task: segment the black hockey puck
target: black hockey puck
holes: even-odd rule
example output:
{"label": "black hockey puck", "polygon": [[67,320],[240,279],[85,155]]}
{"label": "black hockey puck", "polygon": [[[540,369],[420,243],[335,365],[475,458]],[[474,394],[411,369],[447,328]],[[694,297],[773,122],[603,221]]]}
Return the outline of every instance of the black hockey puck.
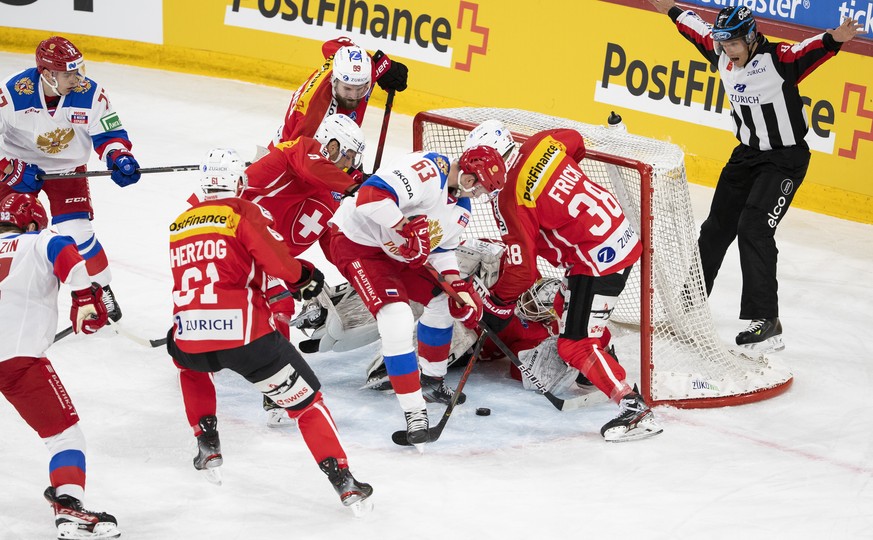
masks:
{"label": "black hockey puck", "polygon": [[490,408],[482,407],[476,409],[475,414],[479,416],[488,416],[492,413],[491,412]]}

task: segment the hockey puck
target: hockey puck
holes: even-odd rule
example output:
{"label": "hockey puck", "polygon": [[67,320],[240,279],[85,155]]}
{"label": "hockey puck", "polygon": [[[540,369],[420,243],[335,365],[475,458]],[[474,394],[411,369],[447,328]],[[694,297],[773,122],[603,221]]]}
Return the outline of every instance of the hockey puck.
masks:
{"label": "hockey puck", "polygon": [[492,413],[491,412],[490,408],[482,407],[476,409],[475,414],[479,416],[488,416]]}

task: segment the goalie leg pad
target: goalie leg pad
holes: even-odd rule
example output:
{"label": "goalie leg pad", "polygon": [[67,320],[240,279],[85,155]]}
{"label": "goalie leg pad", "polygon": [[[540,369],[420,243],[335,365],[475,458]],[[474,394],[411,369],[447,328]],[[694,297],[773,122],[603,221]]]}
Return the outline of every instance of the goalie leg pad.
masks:
{"label": "goalie leg pad", "polygon": [[626,373],[623,367],[610,354],[603,350],[598,339],[590,338],[576,340],[560,337],[557,341],[557,351],[560,357],[583,374],[600,390],[612,400],[617,402],[630,391],[630,387],[625,381]]}
{"label": "goalie leg pad", "polygon": [[[545,388],[549,392],[557,395],[563,393],[571,387],[579,373],[577,369],[563,361],[558,353],[557,337],[550,337],[533,349],[522,351],[518,354],[519,359],[527,369],[529,373],[539,381]],[[522,377],[523,386],[527,390],[539,390],[533,382],[526,377]]]}

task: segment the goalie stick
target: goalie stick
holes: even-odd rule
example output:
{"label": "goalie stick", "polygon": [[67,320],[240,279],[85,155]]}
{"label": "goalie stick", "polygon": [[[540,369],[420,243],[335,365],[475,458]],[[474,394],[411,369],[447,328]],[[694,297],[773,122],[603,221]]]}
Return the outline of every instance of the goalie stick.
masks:
{"label": "goalie stick", "polygon": [[[446,425],[458,400],[475,363],[480,354],[486,335],[483,333],[476,342],[473,353],[460,379],[456,388],[452,399],[446,408],[438,424],[428,430],[428,444],[438,440]],[[407,439],[407,430],[400,430],[392,433],[392,441],[396,444],[403,446],[413,446]]]}
{"label": "goalie stick", "polygon": [[[542,395],[557,409],[563,411],[570,410],[605,401],[604,396],[599,392],[594,392],[585,395],[567,399],[560,398],[548,391],[543,383],[533,374],[489,327],[480,321],[479,326],[482,331],[504,354],[520,371],[536,389]],[[425,263],[424,267],[430,272],[447,294],[457,302],[463,304],[462,300],[446,281],[444,276],[440,273],[429,263]]]}

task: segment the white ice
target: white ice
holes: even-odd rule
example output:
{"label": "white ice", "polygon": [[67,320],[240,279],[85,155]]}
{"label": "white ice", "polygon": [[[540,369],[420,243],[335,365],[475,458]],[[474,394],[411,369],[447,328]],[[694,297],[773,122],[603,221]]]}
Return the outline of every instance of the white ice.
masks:
{"label": "white ice", "polygon": [[[87,507],[116,514],[125,538],[134,539],[549,538],[873,538],[873,358],[868,332],[873,331],[873,227],[792,208],[778,231],[781,310],[786,348],[780,355],[793,369],[796,381],[785,395],[760,403],[712,410],[656,409],[665,433],[650,440],[621,444],[604,443],[598,430],[618,409],[610,403],[563,414],[507,377],[505,364],[477,366],[466,388],[470,401],[456,409],[441,439],[423,453],[393,445],[388,436],[405,425],[395,397],[360,389],[373,348],[342,354],[309,356],[338,425],[355,475],[375,487],[373,514],[357,520],[345,509],[309,454],[296,428],[266,428],[259,393],[232,372],[217,375],[219,424],[224,456],[224,486],[209,485],[192,467],[193,437],[184,416],[175,368],[163,349],[146,349],[106,329],[95,336],[71,336],[47,351],[75,402],[88,443]],[[88,75],[104,84],[134,143],[135,155],[143,167],[195,163],[213,146],[232,146],[248,157],[271,138],[285,111],[291,91],[229,81],[89,61]],[[166,229],[197,185],[196,173],[148,174],[137,185],[121,190],[106,177],[92,180],[98,234],[110,258],[125,324],[146,338],[162,337],[171,323]],[[53,519],[41,493],[47,485],[47,453],[42,443],[5,400],[0,400],[0,540],[53,538]],[[729,343],[744,324],[737,319],[741,278],[735,249],[729,253],[711,299],[720,336]],[[411,149],[411,118],[394,112],[384,160]],[[0,74],[31,66],[32,55],[0,54]],[[712,190],[691,186],[698,224],[707,211]],[[382,124],[380,109],[373,106],[364,124],[373,150]],[[60,326],[67,326],[67,291],[62,291]],[[341,280],[336,270],[321,264],[333,285]],[[493,409],[489,418],[472,414],[479,405]],[[323,264],[320,252],[309,253],[310,260]],[[438,420],[443,407],[432,407],[431,417]]]}

